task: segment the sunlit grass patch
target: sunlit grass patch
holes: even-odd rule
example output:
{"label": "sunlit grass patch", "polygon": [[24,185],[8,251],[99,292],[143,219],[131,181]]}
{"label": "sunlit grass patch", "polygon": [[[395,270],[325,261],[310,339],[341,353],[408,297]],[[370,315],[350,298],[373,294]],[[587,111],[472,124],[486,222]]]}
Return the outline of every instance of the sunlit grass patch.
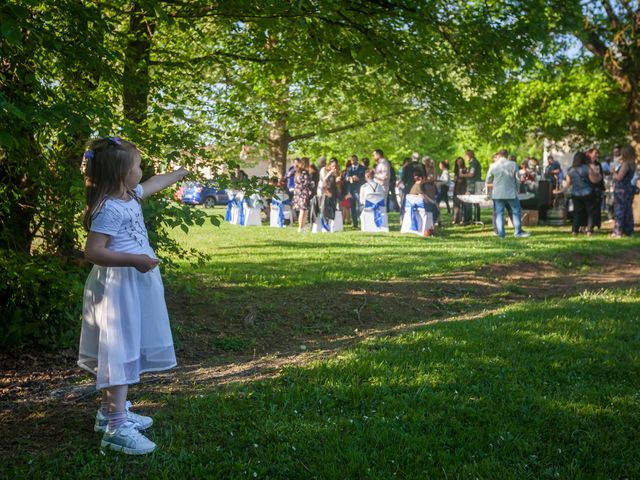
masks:
{"label": "sunlit grass patch", "polygon": [[351,478],[509,478],[637,478],[640,474],[640,447],[636,439],[640,426],[640,333],[640,291],[633,290],[587,293],[570,298],[517,303],[475,320],[434,324],[400,335],[369,339],[333,359],[286,369],[278,379],[218,388],[203,387],[197,393],[164,397],[151,434],[160,450],[151,457],[127,458],[111,453],[104,457],[97,454],[98,438],[83,437],[62,452],[33,457],[10,472],[15,477],[117,476],[124,478],[300,478],[340,479]]}

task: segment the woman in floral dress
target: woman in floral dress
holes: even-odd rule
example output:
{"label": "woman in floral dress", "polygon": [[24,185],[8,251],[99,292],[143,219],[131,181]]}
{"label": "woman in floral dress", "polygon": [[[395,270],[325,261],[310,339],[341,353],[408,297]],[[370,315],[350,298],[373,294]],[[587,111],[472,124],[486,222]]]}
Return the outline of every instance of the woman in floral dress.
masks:
{"label": "woman in floral dress", "polygon": [[624,235],[629,236],[633,235],[634,225],[632,206],[635,188],[631,181],[634,176],[636,168],[636,154],[635,149],[631,146],[626,146],[622,151],[622,157],[621,161],[615,169],[613,176],[615,182],[614,187],[614,203],[615,225],[611,236],[614,238],[619,238]]}
{"label": "woman in floral dress", "polygon": [[305,157],[298,162],[296,172],[294,179],[293,208],[298,211],[298,219],[299,223],[298,232],[301,232],[305,226],[307,219],[311,195],[311,180],[308,172],[309,166],[309,159]]}

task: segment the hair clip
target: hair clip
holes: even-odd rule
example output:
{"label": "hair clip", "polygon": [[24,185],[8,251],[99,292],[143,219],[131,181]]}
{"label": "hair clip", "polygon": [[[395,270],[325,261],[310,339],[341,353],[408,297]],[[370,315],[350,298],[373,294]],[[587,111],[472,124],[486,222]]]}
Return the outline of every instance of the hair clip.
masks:
{"label": "hair clip", "polygon": [[120,146],[121,144],[122,146],[122,142],[120,138],[116,136],[112,136],[114,137],[107,137],[107,140],[112,143]]}
{"label": "hair clip", "polygon": [[86,150],[84,153],[83,157],[89,160],[93,159],[94,155],[94,151],[92,150]]}

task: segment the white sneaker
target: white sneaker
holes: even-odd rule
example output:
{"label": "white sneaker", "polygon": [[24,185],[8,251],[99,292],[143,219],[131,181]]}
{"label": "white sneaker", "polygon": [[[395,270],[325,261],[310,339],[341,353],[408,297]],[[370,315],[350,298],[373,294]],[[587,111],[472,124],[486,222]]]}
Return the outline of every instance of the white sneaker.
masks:
{"label": "white sneaker", "polygon": [[526,238],[530,237],[531,234],[528,232],[522,232],[518,234],[513,235],[517,238]]}
{"label": "white sneaker", "polygon": [[101,448],[109,448],[115,451],[119,451],[131,455],[140,455],[153,452],[157,445],[151,441],[139,432],[135,423],[127,421],[113,432],[106,431],[103,436],[101,443]]}
{"label": "white sneaker", "polygon": [[[127,420],[137,424],[137,429],[140,431],[144,431],[153,425],[153,419],[150,417],[137,414],[129,410],[132,405],[130,401],[126,401],[125,407],[127,415]],[[108,423],[108,416],[102,414],[100,410],[97,411],[94,427],[95,432],[103,433],[107,431]]]}

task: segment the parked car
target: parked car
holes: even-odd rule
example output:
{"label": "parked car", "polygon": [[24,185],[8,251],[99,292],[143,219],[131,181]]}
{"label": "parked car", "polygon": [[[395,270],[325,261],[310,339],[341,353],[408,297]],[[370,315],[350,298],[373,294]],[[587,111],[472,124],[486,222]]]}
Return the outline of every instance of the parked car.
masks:
{"label": "parked car", "polygon": [[203,205],[208,208],[212,208],[216,205],[226,205],[228,198],[226,191],[217,189],[213,184],[209,183],[205,184],[201,184],[194,182],[186,182],[183,187],[182,195],[181,199],[182,203],[193,206],[198,205]]}

